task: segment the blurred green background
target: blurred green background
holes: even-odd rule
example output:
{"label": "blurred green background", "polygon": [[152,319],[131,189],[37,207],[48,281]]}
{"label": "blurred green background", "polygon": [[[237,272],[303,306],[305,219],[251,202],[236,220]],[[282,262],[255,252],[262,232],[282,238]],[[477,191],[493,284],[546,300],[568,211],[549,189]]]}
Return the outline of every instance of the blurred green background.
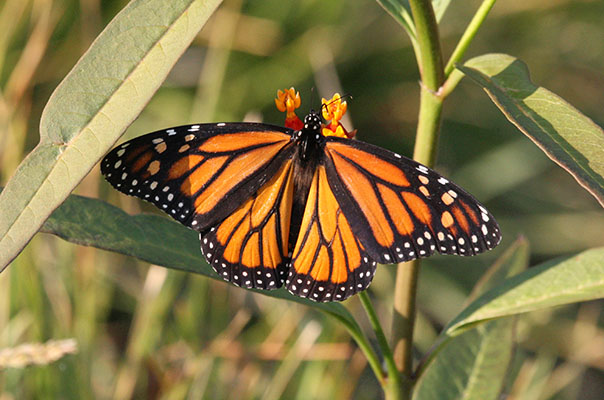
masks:
{"label": "blurred green background", "polygon": [[[59,398],[375,399],[382,394],[364,358],[344,329],[326,316],[305,307],[254,294],[217,281],[173,271],[95,249],[75,246],[49,235],[38,234],[0,278],[0,349],[64,338],[75,338],[79,351],[46,365],[0,369],[0,399]],[[373,1],[268,0],[260,1],[225,0],[140,116],[125,133],[124,139],[171,126],[197,122],[256,120],[281,124],[284,116],[275,109],[273,99],[277,89],[295,86],[302,94],[301,114],[335,92],[350,94],[347,127],[358,129],[358,138],[411,156],[418,108],[419,78],[413,52],[402,28]],[[521,234],[531,243],[532,264],[604,244],[604,215],[596,200],[516,130],[475,84],[464,80],[445,104],[437,169],[474,194],[498,219],[505,237],[501,245],[490,253],[471,258],[433,256],[422,264],[416,344],[418,358],[428,350],[441,327],[461,309],[468,292],[497,256]],[[0,0],[0,185],[4,186],[21,160],[37,144],[39,117],[50,94],[112,17],[127,3],[119,0]],[[533,81],[560,95],[599,124],[604,126],[604,2],[597,0],[499,0],[474,42],[466,57],[492,52],[508,53],[528,63]],[[518,344],[505,391],[508,399],[601,399],[604,392],[604,317],[601,300],[522,316],[517,327]],[[157,212],[153,207],[115,192],[101,177],[97,166],[81,184],[75,193],[106,200],[131,213]],[[480,1],[453,1],[439,26],[445,54],[449,55]],[[370,289],[387,332],[391,316],[394,266],[381,266]],[[357,298],[344,303],[368,327]]]}

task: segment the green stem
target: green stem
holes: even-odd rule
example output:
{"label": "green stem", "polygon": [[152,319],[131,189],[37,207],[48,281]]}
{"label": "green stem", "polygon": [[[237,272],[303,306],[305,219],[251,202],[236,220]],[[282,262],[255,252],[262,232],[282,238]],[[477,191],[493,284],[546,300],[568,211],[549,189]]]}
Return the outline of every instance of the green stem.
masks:
{"label": "green stem", "polygon": [[[444,82],[444,71],[437,24],[430,0],[409,0],[410,5],[416,29],[416,36],[420,53],[418,59],[421,76],[421,97],[414,157],[418,161],[429,166],[433,165],[436,153],[436,146],[440,124],[443,98],[440,93],[441,87]],[[395,364],[404,377],[411,381],[413,372],[412,355],[413,332],[415,317],[415,305],[420,262],[417,260],[407,263],[398,264],[395,288],[392,336]],[[403,391],[401,398],[410,399],[410,390],[408,386],[402,387]]]}
{"label": "green stem", "polygon": [[439,93],[435,93],[423,85],[420,92],[420,106],[413,158],[417,161],[427,166],[432,167],[435,163],[438,135],[440,128],[442,107],[444,98]]}
{"label": "green stem", "polygon": [[376,336],[377,341],[385,361],[388,374],[384,387],[387,399],[399,399],[402,386],[401,376],[398,370],[390,347],[381,326],[378,316],[366,291],[359,293],[359,297],[368,317],[373,330]]}
{"label": "green stem", "polygon": [[351,336],[365,355],[373,371],[376,378],[382,387],[386,387],[386,377],[381,365],[380,359],[358,325],[354,324],[337,314],[338,313],[328,312],[327,313],[341,322],[346,328]]}
{"label": "green stem", "polygon": [[450,94],[456,87],[465,75],[458,69],[454,69],[447,79],[443,85],[441,89],[440,94],[443,99],[446,99]]}
{"label": "green stem", "polygon": [[417,286],[417,279],[419,271],[419,262],[416,260],[406,263],[402,263],[397,266],[397,271],[395,284],[394,305],[392,329],[392,340],[394,348],[394,356],[397,367],[407,378],[411,378],[413,370],[412,362],[413,358],[412,350],[413,328],[415,317],[415,302]]}
{"label": "green stem", "polygon": [[493,6],[496,0],[484,0],[472,19],[454,50],[444,70],[447,79],[455,67],[455,64],[460,61],[480,27],[486,18],[489,12]]}
{"label": "green stem", "polygon": [[420,54],[419,55],[419,65],[422,81],[426,87],[436,93],[444,81],[444,73],[442,59],[442,53],[439,40],[438,27],[430,0],[409,0],[409,2],[416,30],[416,37]]}

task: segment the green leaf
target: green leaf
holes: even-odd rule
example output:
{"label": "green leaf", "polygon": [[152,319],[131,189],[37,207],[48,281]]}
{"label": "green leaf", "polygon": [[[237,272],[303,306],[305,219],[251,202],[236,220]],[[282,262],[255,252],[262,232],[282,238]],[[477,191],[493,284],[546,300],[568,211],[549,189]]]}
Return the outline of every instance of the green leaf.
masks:
{"label": "green leaf", "polygon": [[451,0],[432,0],[432,4],[437,22],[439,22],[440,23],[449,5]]}
{"label": "green leaf", "polygon": [[604,131],[590,119],[555,94],[544,88],[534,85],[530,80],[527,66],[521,61],[511,56],[503,54],[487,54],[470,60],[462,66],[456,67],[480,85],[509,120],[534,142],[554,161],[566,170],[604,206],[604,151]]}
{"label": "green leaf", "polygon": [[378,4],[394,18],[405,30],[409,36],[412,42],[415,43],[416,39],[415,27],[411,16],[411,12],[407,1],[399,0],[377,0]]}
{"label": "green leaf", "polygon": [[462,311],[445,329],[446,334],[452,336],[456,335],[475,324],[492,319],[582,301],[604,298],[604,247],[588,250],[569,258],[553,260],[531,268],[506,280],[482,295]]}
{"label": "green leaf", "polygon": [[20,165],[0,197],[0,272],[4,269],[27,243],[48,217],[67,197],[73,189],[107,151],[136,117],[159,87],[172,67],[222,0],[134,0],[125,7],[106,28],[53,93],[43,112],[40,124],[40,143]]}
{"label": "green leaf", "polygon": [[[415,47],[416,37],[414,22],[413,21],[408,0],[377,0],[378,4],[386,11],[405,29],[409,36]],[[451,0],[432,0],[432,4],[437,22],[440,22]]]}
{"label": "green leaf", "polygon": [[[514,319],[509,318],[486,323],[452,338],[442,335],[433,351],[419,369],[417,382],[414,391],[413,400],[447,399],[497,399],[505,378],[512,353]],[[507,276],[515,274],[527,267],[529,258],[528,243],[521,237],[501,256],[474,288],[471,298],[476,296],[495,285]]]}
{"label": "green leaf", "polygon": [[518,274],[527,269],[529,262],[530,254],[528,241],[521,236],[504,252],[475,285],[468,299],[469,303],[487,291],[498,285],[507,278]]}
{"label": "green leaf", "polygon": [[417,381],[412,400],[470,399],[483,400],[498,399],[512,355],[513,339],[513,319],[503,319],[484,324],[461,335],[449,341],[430,366]]}
{"label": "green leaf", "polygon": [[[223,282],[206,262],[201,254],[198,233],[169,218],[152,214],[129,215],[118,208],[100,200],[75,195],[71,195],[60,207],[55,210],[41,228],[42,232],[53,234],[73,243],[98,248],[132,256],[154,264],[183,271],[196,273]],[[361,331],[351,314],[340,303],[318,303],[292,295],[283,289],[270,291],[251,290],[257,293],[296,302],[319,309],[335,317],[344,323],[348,329],[356,330],[360,335]]]}

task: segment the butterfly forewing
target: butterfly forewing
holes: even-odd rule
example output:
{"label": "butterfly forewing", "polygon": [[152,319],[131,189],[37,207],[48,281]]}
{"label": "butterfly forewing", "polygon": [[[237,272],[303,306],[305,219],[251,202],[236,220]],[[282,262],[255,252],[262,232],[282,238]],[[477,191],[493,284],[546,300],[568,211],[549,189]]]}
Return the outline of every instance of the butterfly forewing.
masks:
{"label": "butterfly forewing", "polygon": [[353,230],[371,257],[381,263],[391,263],[429,256],[436,251],[445,254],[474,255],[495,247],[499,242],[501,237],[498,225],[488,211],[466,192],[434,171],[410,159],[366,143],[329,137],[325,145],[327,175],[336,197],[349,221]]}
{"label": "butterfly forewing", "polygon": [[263,124],[242,123],[238,124],[208,124],[183,126],[155,132],[137,138],[123,144],[111,151],[101,163],[102,172],[110,183],[121,192],[148,200],[183,224],[199,231],[204,231],[215,225],[244,203],[255,192],[276,173],[285,159],[291,158],[294,148],[290,141],[292,132],[288,129]]}
{"label": "butterfly forewing", "polygon": [[298,238],[293,251],[291,268],[286,282],[288,290],[295,295],[317,301],[340,301],[368,287],[374,275],[376,264],[367,254],[353,233],[349,223],[330,187],[324,166],[320,165],[315,172],[308,195]]}

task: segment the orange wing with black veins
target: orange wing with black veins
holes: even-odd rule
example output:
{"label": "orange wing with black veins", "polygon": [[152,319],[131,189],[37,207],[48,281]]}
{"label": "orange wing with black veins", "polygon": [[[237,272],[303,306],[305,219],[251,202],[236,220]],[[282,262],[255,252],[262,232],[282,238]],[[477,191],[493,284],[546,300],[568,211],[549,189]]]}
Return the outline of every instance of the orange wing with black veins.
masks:
{"label": "orange wing with black veins", "polygon": [[474,255],[493,248],[498,244],[501,238],[499,227],[490,213],[475,199],[461,188],[432,170],[414,161],[384,149],[362,142],[331,137],[326,139],[325,154],[325,164],[329,182],[355,235],[373,259],[381,263],[393,263],[428,256],[437,251],[443,254]]}
{"label": "orange wing with black veins", "polygon": [[202,252],[215,271],[225,280],[241,287],[261,289],[275,289],[282,286],[289,260],[287,256],[290,221],[293,198],[293,175],[292,160],[287,160],[271,180],[264,185],[240,207],[219,224],[213,227],[206,233],[200,234]]}
{"label": "orange wing with black veins", "polygon": [[367,254],[353,233],[349,223],[328,182],[325,167],[320,165],[314,174],[303,216],[300,232],[293,252],[290,270],[286,282],[286,288],[295,295],[317,301],[341,301],[358,292],[367,288],[374,275],[376,264]]}

